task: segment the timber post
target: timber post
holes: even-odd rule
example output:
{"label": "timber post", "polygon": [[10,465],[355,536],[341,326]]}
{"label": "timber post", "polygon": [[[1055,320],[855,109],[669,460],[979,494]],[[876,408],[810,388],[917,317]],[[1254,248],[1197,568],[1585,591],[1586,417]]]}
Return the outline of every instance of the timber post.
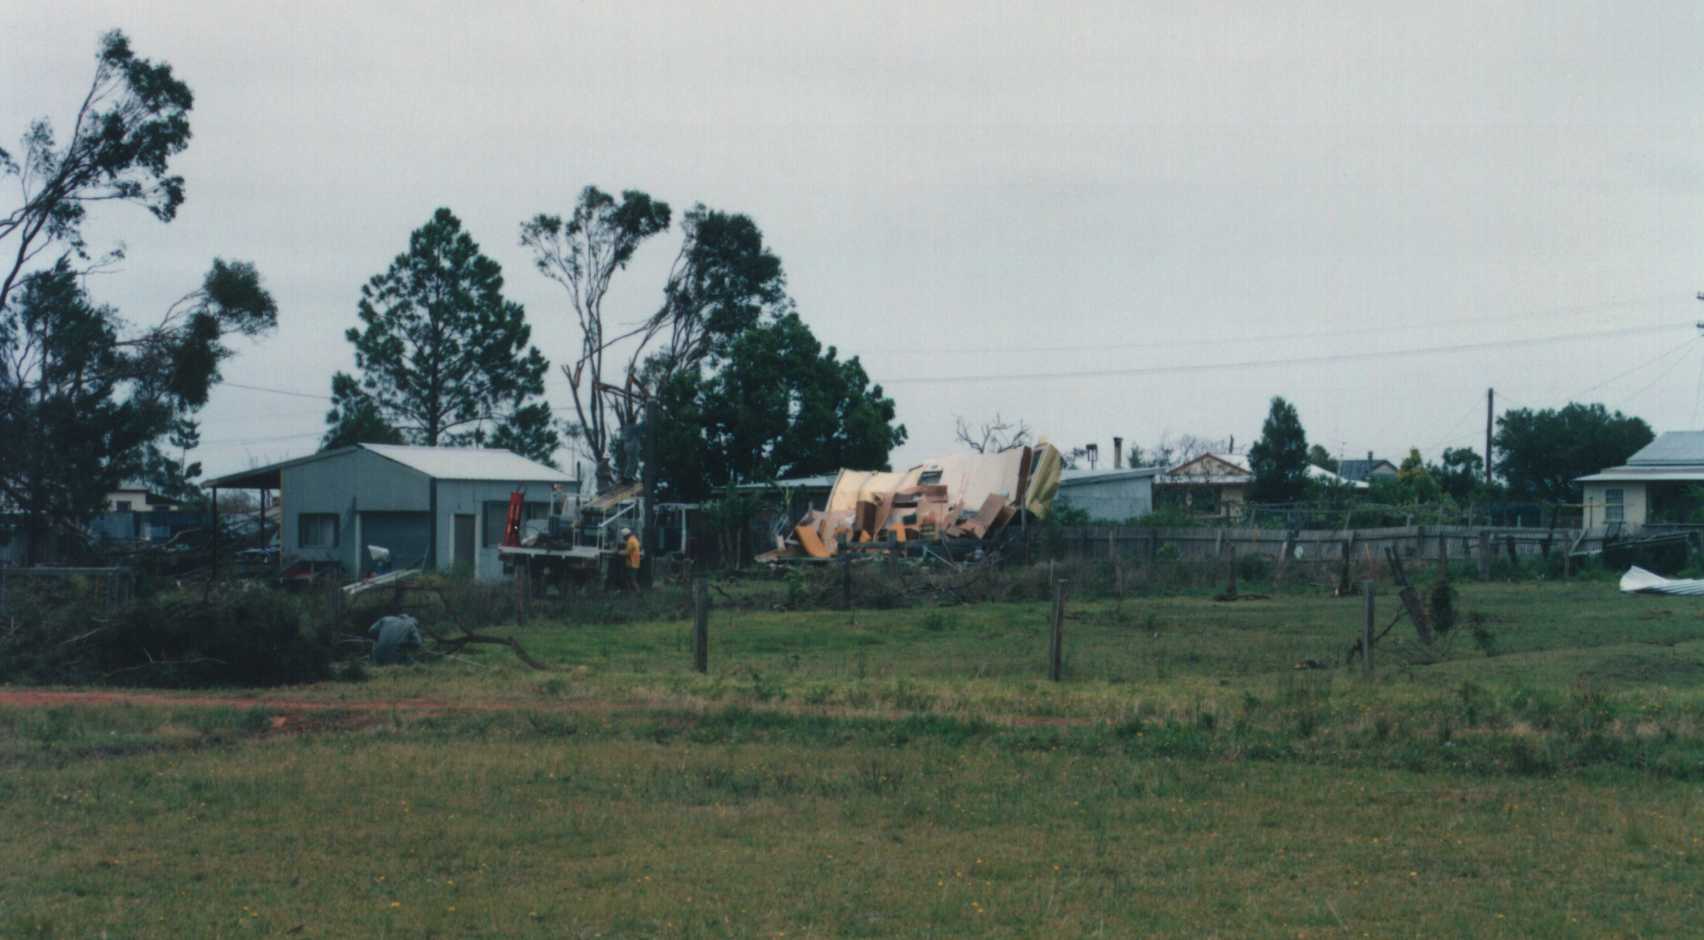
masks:
{"label": "timber post", "polygon": [[1375,596],[1376,582],[1372,580],[1362,581],[1364,601],[1362,637],[1361,642],[1362,664],[1362,676],[1370,680],[1374,675],[1373,646],[1373,637],[1375,625]]}
{"label": "timber post", "polygon": [[692,588],[692,596],[694,612],[693,640],[694,654],[694,670],[702,674],[707,672],[708,658],[708,623],[710,602],[708,592],[707,578],[702,575],[693,577]]}
{"label": "timber post", "polygon": [[1050,679],[1055,682],[1061,681],[1063,656],[1063,628],[1067,595],[1067,579],[1057,579],[1055,583],[1055,595],[1050,628],[1049,657],[1049,669]]}

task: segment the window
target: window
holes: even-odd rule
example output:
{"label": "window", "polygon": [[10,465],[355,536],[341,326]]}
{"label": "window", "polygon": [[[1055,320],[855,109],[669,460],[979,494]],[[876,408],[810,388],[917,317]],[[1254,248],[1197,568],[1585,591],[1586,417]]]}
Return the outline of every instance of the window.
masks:
{"label": "window", "polygon": [[337,547],[339,540],[339,516],[333,513],[300,513],[298,517],[298,547],[309,548],[328,548]]}
{"label": "window", "polygon": [[940,484],[943,475],[943,471],[939,469],[924,471],[919,477],[919,485],[935,485]]}
{"label": "window", "polygon": [[[504,501],[487,501],[483,504],[482,519],[482,545],[489,548],[501,546],[507,517],[508,503]],[[550,514],[547,502],[529,502],[524,503],[523,528],[525,522],[546,518]]]}
{"label": "window", "polygon": [[132,510],[132,500],[116,500],[114,503],[114,511],[121,512],[127,512]]}
{"label": "window", "polygon": [[1604,490],[1605,502],[1605,523],[1624,523],[1624,490],[1619,488],[1612,488]]}

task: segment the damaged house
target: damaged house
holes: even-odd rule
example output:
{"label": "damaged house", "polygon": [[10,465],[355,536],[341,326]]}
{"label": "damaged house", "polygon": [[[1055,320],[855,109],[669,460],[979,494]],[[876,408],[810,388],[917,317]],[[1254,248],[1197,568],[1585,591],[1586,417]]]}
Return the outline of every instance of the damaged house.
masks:
{"label": "damaged house", "polygon": [[991,454],[968,454],[933,458],[904,471],[840,470],[822,508],[806,511],[787,535],[778,536],[775,550],[759,556],[760,561],[792,558],[824,560],[861,545],[892,547],[951,539],[985,540],[997,535],[1024,511],[1039,519],[1047,516],[1059,487],[1062,462],[1059,450],[1044,442],[1034,447],[1019,447]]}

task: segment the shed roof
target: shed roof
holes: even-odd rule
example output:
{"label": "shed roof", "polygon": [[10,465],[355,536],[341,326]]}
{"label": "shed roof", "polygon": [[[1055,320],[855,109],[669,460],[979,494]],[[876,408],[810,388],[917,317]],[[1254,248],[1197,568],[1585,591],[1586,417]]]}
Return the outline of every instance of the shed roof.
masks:
{"label": "shed roof", "polygon": [[507,450],[491,448],[461,448],[396,445],[362,444],[358,446],[440,480],[517,481],[540,481],[565,482],[572,479],[562,471],[528,459]]}
{"label": "shed roof", "polygon": [[571,478],[563,472],[505,450],[488,448],[462,448],[367,444],[358,444],[250,469],[205,481],[204,486],[231,488],[280,488],[283,469],[350,453],[363,449],[440,480],[556,482],[568,482]]}

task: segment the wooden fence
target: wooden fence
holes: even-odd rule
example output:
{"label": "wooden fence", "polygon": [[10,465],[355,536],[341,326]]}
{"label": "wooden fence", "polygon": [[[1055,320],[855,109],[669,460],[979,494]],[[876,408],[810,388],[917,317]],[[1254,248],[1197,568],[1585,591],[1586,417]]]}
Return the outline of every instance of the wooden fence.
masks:
{"label": "wooden fence", "polygon": [[1511,549],[1519,557],[1539,557],[1558,552],[1582,555],[1600,551],[1606,539],[1633,533],[1604,530],[1432,525],[1373,529],[1342,529],[1168,528],[1113,526],[1063,527],[1053,531],[1030,529],[1028,546],[1032,559],[1058,553],[1070,558],[1106,558],[1113,555],[1138,561],[1163,560],[1213,562],[1235,555],[1257,555],[1299,562],[1341,561],[1346,553],[1358,558],[1370,551],[1374,558],[1381,558],[1386,547],[1397,551],[1404,559],[1436,560],[1442,550],[1453,561],[1475,561],[1489,552],[1493,558],[1507,557]]}

